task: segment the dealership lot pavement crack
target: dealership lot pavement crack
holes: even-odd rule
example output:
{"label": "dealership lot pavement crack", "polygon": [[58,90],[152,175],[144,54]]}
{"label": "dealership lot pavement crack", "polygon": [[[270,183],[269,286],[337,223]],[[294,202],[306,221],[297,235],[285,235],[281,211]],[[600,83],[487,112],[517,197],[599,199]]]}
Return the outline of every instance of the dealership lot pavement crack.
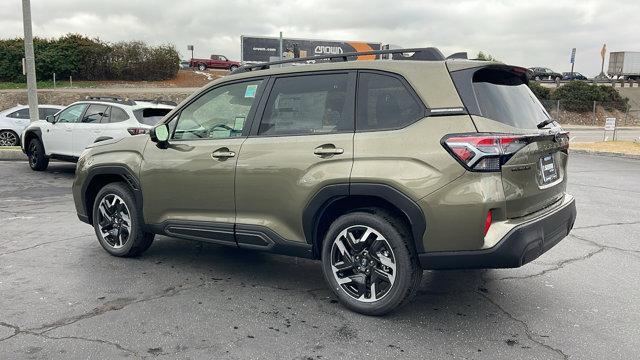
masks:
{"label": "dealership lot pavement crack", "polygon": [[567,359],[570,357],[564,353],[561,349],[555,348],[535,338],[541,336],[532,331],[527,323],[523,320],[517,318],[501,306],[496,302],[486,293],[482,291],[476,292],[479,294],[503,313],[510,319],[515,322],[521,324],[524,330],[526,337],[532,342],[542,347],[552,351],[556,353],[563,359]]}
{"label": "dealership lot pavement crack", "polygon": [[418,296],[410,304],[387,316],[379,318],[360,316],[342,308],[326,285],[319,262],[160,237],[143,257],[128,259],[112,258],[101,249],[91,227],[77,220],[70,191],[75,165],[52,162],[50,171],[34,173],[23,162],[0,162],[0,298],[0,359],[47,358],[285,358],[289,359],[367,357],[372,359],[405,358],[539,359],[556,358],[636,358],[640,300],[637,276],[640,271],[640,197],[636,185],[640,175],[640,161],[625,159],[572,154],[569,164],[568,192],[576,197],[578,216],[573,233],[537,260],[521,268],[498,270],[426,271]]}

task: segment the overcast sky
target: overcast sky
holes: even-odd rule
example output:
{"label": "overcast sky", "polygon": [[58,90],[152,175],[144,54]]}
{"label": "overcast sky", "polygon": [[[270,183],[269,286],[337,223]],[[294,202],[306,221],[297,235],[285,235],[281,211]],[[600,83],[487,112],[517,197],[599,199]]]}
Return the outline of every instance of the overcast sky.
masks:
{"label": "overcast sky", "polygon": [[[570,71],[569,57],[572,46],[577,48],[576,70],[591,76],[600,72],[600,49],[605,42],[609,51],[640,50],[640,0],[577,0],[573,1],[557,0],[524,1],[508,0],[429,1],[377,0],[268,1],[237,0],[32,0],[34,35],[44,37],[56,37],[71,32],[97,37],[110,42],[126,40],[143,40],[151,44],[173,43],[184,58],[188,57],[187,44],[195,45],[195,56],[206,57],[212,53],[225,54],[234,59],[240,57],[240,34],[276,36],[282,30],[285,36],[346,40],[360,40],[396,44],[406,47],[436,46],[446,54],[467,50],[473,57],[480,49],[507,63],[526,66],[545,66],[559,72]],[[0,0],[0,38],[22,37],[21,0]]]}

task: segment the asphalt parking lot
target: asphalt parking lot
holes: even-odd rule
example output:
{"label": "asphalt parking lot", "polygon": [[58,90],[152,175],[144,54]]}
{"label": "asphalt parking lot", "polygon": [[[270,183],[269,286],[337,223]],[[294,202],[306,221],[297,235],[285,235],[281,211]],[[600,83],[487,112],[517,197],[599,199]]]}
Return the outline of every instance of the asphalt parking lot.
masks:
{"label": "asphalt parking lot", "polygon": [[521,269],[425,272],[420,293],[411,304],[384,318],[364,317],[341,308],[325,284],[319,262],[160,237],[143,257],[132,259],[113,258],[100,248],[91,227],[77,220],[70,193],[74,164],[52,163],[47,172],[33,173],[25,162],[0,162],[0,359],[151,358],[183,359],[220,358],[279,358],[284,359],[393,358],[512,359],[522,358],[623,359],[637,358],[640,325],[640,160],[573,154],[570,163],[569,191],[577,198],[578,218],[572,234],[549,252]]}

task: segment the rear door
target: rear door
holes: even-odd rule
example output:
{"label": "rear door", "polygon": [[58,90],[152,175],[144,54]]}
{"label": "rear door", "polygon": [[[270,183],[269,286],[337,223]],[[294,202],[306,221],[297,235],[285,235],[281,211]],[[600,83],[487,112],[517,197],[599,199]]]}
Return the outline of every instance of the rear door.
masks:
{"label": "rear door", "polygon": [[355,72],[322,72],[281,76],[274,78],[270,92],[264,96],[260,119],[256,118],[250,137],[243,143],[238,160],[236,182],[236,200],[237,218],[236,235],[239,247],[267,247],[270,243],[263,238],[273,236],[288,240],[303,242],[305,238],[302,222],[302,215],[306,206],[314,194],[322,187],[335,183],[348,184],[353,159]]}
{"label": "rear door", "polygon": [[502,179],[506,202],[507,217],[512,218],[524,216],[547,207],[562,198],[566,189],[566,179],[568,138],[554,122],[541,129],[536,126],[543,121],[551,119],[549,114],[526,84],[525,69],[503,66],[491,66],[451,72],[452,76],[479,133],[517,134],[526,136],[517,146],[522,146],[502,167]]}
{"label": "rear door", "polygon": [[108,111],[109,106],[102,104],[90,104],[82,117],[82,121],[76,124],[73,130],[73,151],[77,157],[89,145],[95,142],[96,139],[101,136],[103,130],[103,126],[101,123],[102,119]]}
{"label": "rear door", "polygon": [[125,110],[120,108],[116,106],[111,106],[103,117],[101,123],[102,130],[100,137],[107,138],[118,139],[123,137],[130,136],[130,134],[127,129],[128,128],[127,121],[130,120],[130,117]]}

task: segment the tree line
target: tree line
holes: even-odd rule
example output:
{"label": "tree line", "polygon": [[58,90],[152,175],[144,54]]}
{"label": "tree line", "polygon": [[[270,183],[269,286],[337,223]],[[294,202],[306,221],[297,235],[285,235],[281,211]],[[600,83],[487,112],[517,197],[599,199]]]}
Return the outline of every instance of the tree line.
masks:
{"label": "tree line", "polygon": [[[51,80],[54,72],[58,79],[68,79],[71,75],[73,79],[84,80],[145,80],[149,81],[169,79],[175,77],[179,69],[180,58],[178,52],[173,45],[150,46],[140,41],[135,41],[108,43],[96,38],[91,38],[77,34],[69,34],[56,39],[34,38],[34,47],[36,70],[36,75],[39,80]],[[22,38],[0,40],[0,82],[26,82],[26,77],[22,73],[22,59],[24,55],[24,43]]]}

